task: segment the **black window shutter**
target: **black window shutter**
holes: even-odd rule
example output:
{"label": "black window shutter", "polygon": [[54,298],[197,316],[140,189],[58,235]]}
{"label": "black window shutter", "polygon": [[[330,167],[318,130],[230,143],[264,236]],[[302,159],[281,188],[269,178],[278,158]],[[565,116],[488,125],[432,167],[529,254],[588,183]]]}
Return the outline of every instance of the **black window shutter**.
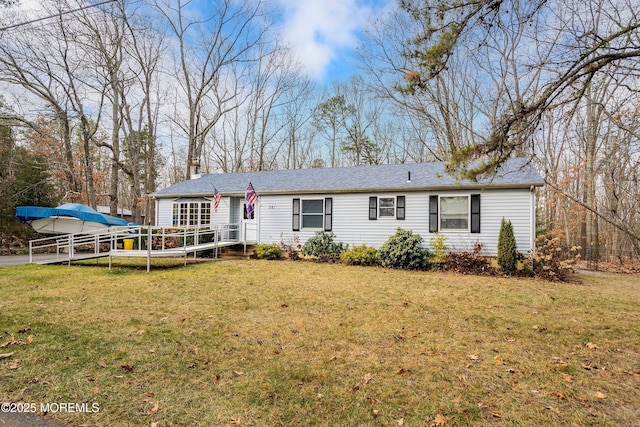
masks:
{"label": "black window shutter", "polygon": [[480,233],[480,194],[471,194],[471,233]]}
{"label": "black window shutter", "polygon": [[430,195],[429,198],[429,232],[433,233],[438,231],[438,195]]}
{"label": "black window shutter", "polygon": [[405,196],[397,196],[396,205],[396,219],[399,220],[404,220],[405,218]]}
{"label": "black window shutter", "polygon": [[293,199],[293,205],[292,226],[292,230],[295,231],[300,231],[300,199]]}
{"label": "black window shutter", "polygon": [[377,218],[377,206],[378,202],[377,201],[377,197],[373,196],[369,198],[369,220],[376,220]]}
{"label": "black window shutter", "polygon": [[324,231],[331,231],[332,229],[332,198],[325,198],[324,205]]}

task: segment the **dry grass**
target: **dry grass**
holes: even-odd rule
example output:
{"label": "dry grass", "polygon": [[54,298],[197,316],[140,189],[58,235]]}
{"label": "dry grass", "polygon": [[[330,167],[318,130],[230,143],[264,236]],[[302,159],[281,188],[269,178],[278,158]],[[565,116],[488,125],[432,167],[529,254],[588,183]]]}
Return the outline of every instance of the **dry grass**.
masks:
{"label": "dry grass", "polygon": [[0,401],[33,403],[68,402],[98,403],[99,413],[58,413],[53,416],[75,425],[205,426],[222,425],[292,426],[307,425],[592,425],[633,426],[640,420],[640,287],[637,276],[594,274],[579,276],[579,284],[553,284],[532,280],[464,276],[309,263],[253,261],[232,261],[192,264],[184,268],[153,269],[151,273],[125,267],[109,272],[102,266],[43,267],[31,266],[0,269],[0,341],[0,353],[14,353],[0,362]]}

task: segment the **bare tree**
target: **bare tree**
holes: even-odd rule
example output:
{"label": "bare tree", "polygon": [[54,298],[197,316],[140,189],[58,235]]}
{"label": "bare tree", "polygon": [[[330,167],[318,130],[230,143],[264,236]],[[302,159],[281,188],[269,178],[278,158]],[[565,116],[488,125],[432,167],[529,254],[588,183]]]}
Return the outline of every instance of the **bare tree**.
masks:
{"label": "bare tree", "polygon": [[261,18],[264,6],[261,1],[241,3],[230,0],[213,1],[211,10],[206,16],[194,17],[198,12],[189,9],[193,2],[189,0],[168,1],[156,0],[156,9],[165,18],[171,33],[175,38],[177,46],[175,54],[176,64],[175,78],[186,108],[185,117],[180,117],[178,124],[184,133],[188,145],[186,173],[188,179],[190,162],[201,157],[204,145],[211,131],[224,115],[238,107],[237,99],[243,96],[243,84],[242,80],[246,67],[250,67],[256,59],[255,54],[260,51],[257,47],[266,42],[266,29]]}
{"label": "bare tree", "polygon": [[[529,141],[545,111],[565,102],[579,102],[591,80],[599,74],[610,73],[612,69],[625,70],[635,69],[635,58],[640,57],[640,25],[637,8],[631,0],[605,0],[598,2],[574,2],[570,0],[519,2],[510,0],[454,1],[437,1],[416,2],[408,0],[400,4],[411,15],[425,24],[423,31],[412,39],[412,46],[405,54],[416,62],[417,67],[408,79],[406,87],[407,91],[421,91],[435,78],[448,69],[450,62],[464,45],[468,47],[480,39],[488,39],[490,34],[498,32],[506,35],[515,33],[530,34],[520,42],[521,47],[536,48],[536,55],[522,55],[521,69],[536,72],[543,67],[545,78],[536,92],[511,100],[511,106],[503,110],[482,141],[464,147],[456,153],[455,159],[466,165],[470,158],[486,157],[479,166],[467,169],[464,173],[468,178],[489,171],[509,157],[525,141]],[[582,32],[566,31],[567,27],[576,16],[585,17],[581,22]],[[536,31],[529,33],[527,27],[533,27]],[[516,16],[518,20],[513,21],[509,16]]]}

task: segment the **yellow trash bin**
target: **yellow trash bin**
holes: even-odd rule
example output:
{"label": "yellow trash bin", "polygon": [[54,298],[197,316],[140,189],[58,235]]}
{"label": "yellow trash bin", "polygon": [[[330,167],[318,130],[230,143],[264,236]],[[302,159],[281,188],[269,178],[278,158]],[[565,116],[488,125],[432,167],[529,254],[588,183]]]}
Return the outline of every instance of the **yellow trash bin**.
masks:
{"label": "yellow trash bin", "polygon": [[123,240],[124,244],[124,250],[131,250],[133,249],[133,245],[134,241],[133,239],[125,239]]}

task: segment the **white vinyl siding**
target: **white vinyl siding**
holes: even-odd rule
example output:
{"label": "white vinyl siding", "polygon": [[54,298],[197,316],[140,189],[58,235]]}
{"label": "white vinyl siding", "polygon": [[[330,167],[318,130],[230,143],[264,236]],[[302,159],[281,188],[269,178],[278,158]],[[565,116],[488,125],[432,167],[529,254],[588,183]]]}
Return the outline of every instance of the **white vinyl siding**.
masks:
{"label": "white vinyl siding", "polygon": [[[375,221],[369,220],[369,207],[370,197],[384,198],[397,197],[398,193],[349,193],[329,194],[261,195],[256,203],[260,205],[257,216],[260,243],[278,243],[284,238],[294,235],[299,237],[302,244],[319,230],[323,229],[321,224],[319,228],[304,228],[299,231],[292,231],[292,213],[293,199],[308,200],[324,200],[331,197],[331,229],[336,235],[336,240],[352,246],[362,244],[379,247],[400,227],[422,235],[427,247],[434,234],[429,232],[429,196],[447,197],[468,196],[472,194],[480,194],[481,205],[480,220],[480,232],[440,230],[439,234],[446,236],[446,246],[452,250],[472,250],[476,243],[483,243],[485,255],[496,255],[498,235],[502,218],[510,220],[513,224],[518,250],[525,253],[531,248],[535,226],[531,223],[534,219],[533,193],[526,189],[486,189],[482,191],[433,191],[403,192],[403,205],[404,220],[387,218]],[[171,226],[172,202],[176,199],[158,199],[157,225]],[[211,224],[229,223],[229,197],[223,197],[217,213],[211,212]]]}

